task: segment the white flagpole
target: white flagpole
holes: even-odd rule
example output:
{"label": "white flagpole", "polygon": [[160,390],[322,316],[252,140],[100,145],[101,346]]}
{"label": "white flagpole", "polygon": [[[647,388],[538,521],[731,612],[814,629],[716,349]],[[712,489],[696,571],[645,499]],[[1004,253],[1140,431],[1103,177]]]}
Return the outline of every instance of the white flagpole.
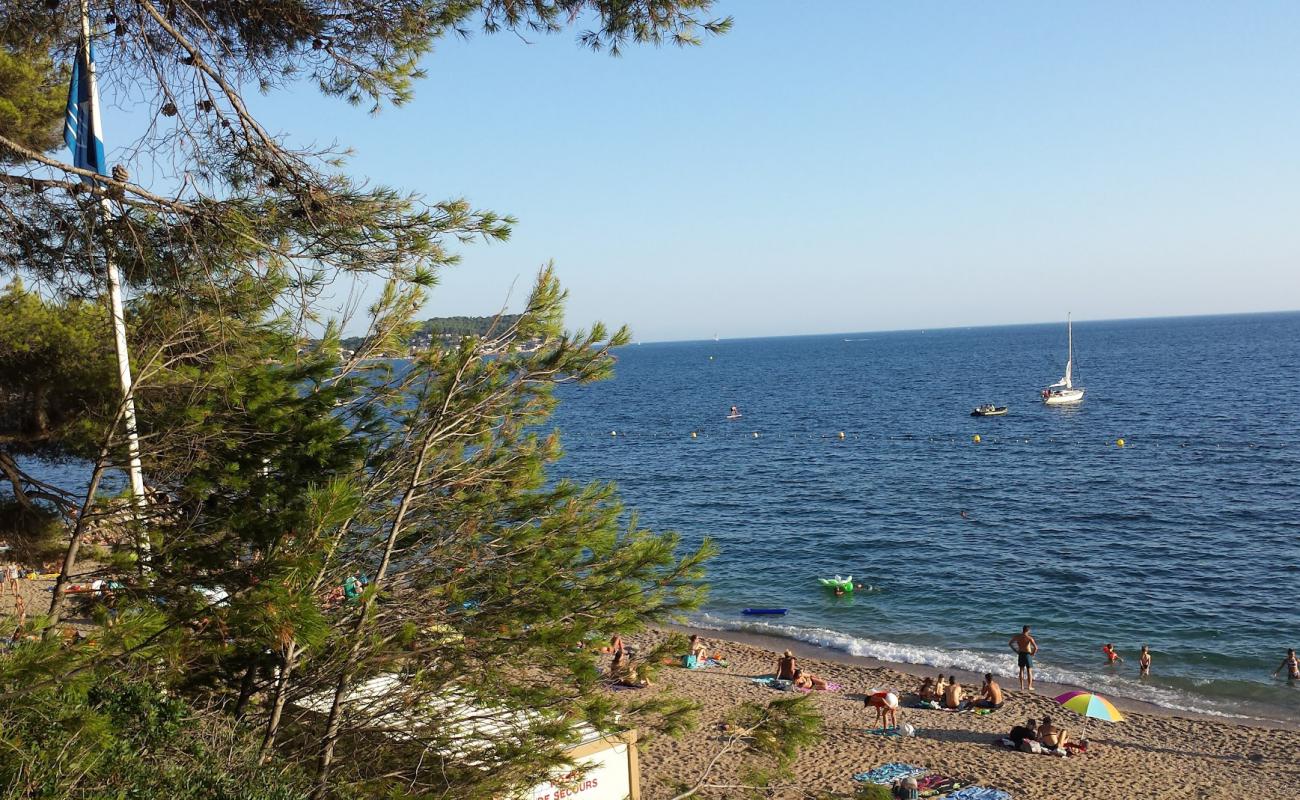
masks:
{"label": "white flagpole", "polygon": [[[124,414],[129,460],[129,471],[133,504],[138,511],[144,509],[146,502],[133,393],[133,381],[130,364],[119,271],[106,249],[104,259],[108,283],[110,307],[115,338],[115,347],[123,396]],[[90,36],[90,24],[87,0],[81,0],[80,4],[83,42],[86,54],[84,66],[91,91],[92,115],[96,129],[99,124],[98,94],[94,62],[89,56]],[[102,197],[100,203],[103,218],[107,219],[111,209],[108,198]],[[78,132],[82,136],[88,135],[98,138],[101,133],[97,130]],[[148,553],[147,538],[142,537],[141,555]]]}

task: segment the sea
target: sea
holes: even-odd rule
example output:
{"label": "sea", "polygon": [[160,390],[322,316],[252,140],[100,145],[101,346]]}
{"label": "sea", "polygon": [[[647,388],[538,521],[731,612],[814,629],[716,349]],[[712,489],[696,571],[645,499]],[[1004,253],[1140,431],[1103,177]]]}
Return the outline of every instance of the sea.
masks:
{"label": "sea", "polygon": [[[889,661],[1015,676],[1008,639],[1029,624],[1040,643],[1037,678],[1194,713],[1300,722],[1300,686],[1271,676],[1290,647],[1300,647],[1300,313],[1075,322],[1075,383],[1087,389],[1081,405],[1045,407],[1038,392],[1063,375],[1067,326],[1052,324],[638,344],[619,348],[614,380],[563,390],[554,421],[567,451],[554,472],[578,480],[610,480],[645,528],[679,531],[687,547],[713,542],[708,603],[688,620],[697,627],[771,635]],[[864,588],[839,598],[818,580],[851,575]],[[1010,407],[1006,417],[973,418],[969,411],[986,401]],[[1153,653],[1152,675],[1140,679],[1136,662],[1143,643]],[[750,607],[787,608],[784,617],[751,617],[740,613]],[[1113,642],[1125,662],[1108,668],[1100,648]]]}

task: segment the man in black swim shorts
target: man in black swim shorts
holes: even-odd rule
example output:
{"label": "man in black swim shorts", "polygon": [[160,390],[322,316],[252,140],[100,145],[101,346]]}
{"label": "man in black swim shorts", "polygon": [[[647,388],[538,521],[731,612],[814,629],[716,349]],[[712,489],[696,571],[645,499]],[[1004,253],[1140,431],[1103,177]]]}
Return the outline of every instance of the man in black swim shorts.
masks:
{"label": "man in black swim shorts", "polygon": [[1037,653],[1038,649],[1036,641],[1030,632],[1030,626],[1026,625],[1022,627],[1022,633],[1012,638],[1009,642],[1009,647],[1018,655],[1018,680],[1021,689],[1027,689],[1033,692],[1033,656]]}

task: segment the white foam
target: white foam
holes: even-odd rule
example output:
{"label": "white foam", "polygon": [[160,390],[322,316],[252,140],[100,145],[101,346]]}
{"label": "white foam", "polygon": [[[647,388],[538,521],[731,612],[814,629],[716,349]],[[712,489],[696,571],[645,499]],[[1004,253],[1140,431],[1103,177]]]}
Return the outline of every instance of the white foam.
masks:
{"label": "white foam", "polygon": [[[828,629],[758,621],[739,621],[705,613],[692,617],[691,624],[697,627],[723,631],[741,631],[789,639],[880,661],[954,669],[980,674],[988,672],[1003,676],[1014,676],[1017,671],[1016,657],[1011,653],[1001,654],[960,649],[953,650],[868,639]],[[1191,696],[1177,690],[1140,683],[1111,674],[1087,673],[1040,663],[1035,665],[1035,679],[1047,683],[1103,689],[1109,695],[1153,704],[1167,709],[1234,719],[1252,719],[1247,715],[1228,713],[1208,699]]]}

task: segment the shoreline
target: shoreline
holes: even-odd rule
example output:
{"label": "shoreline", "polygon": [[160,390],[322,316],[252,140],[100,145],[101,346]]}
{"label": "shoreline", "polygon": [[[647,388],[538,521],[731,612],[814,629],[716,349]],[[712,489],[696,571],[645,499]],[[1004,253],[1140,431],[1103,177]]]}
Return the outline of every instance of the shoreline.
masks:
{"label": "shoreline", "polygon": [[[747,775],[744,763],[733,754],[718,754],[724,738],[716,733],[742,703],[762,705],[791,696],[752,679],[772,672],[778,652],[790,648],[804,669],[838,686],[804,695],[820,720],[820,739],[801,748],[788,776],[764,785],[764,796],[777,800],[806,800],[810,796],[854,796],[854,774],[896,761],[968,783],[1005,791],[1015,800],[1095,800],[1100,797],[1176,800],[1295,800],[1300,782],[1300,731],[1217,718],[1178,714],[1164,708],[1125,702],[1123,721],[1088,720],[1055,704],[1046,683],[1035,693],[1004,687],[1005,707],[990,713],[957,713],[912,707],[904,697],[898,721],[912,726],[914,736],[882,736],[875,729],[874,712],[864,707],[864,693],[882,689],[913,690],[917,674],[938,671],[860,657],[778,637],[665,625],[625,637],[628,643],[649,649],[672,635],[698,630],[709,650],[721,652],[728,665],[693,670],[669,663],[653,671],[653,687],[642,691],[691,701],[698,725],[678,736],[646,737],[640,754],[643,800],[669,800],[707,775],[707,787],[696,796],[706,800],[739,797]],[[1065,757],[1024,752],[995,744],[1014,726],[1050,716],[1074,741],[1087,740],[1086,752]],[[971,674],[955,670],[960,681]]]}
{"label": "shoreline", "polygon": [[[859,656],[834,648],[772,634],[692,626],[688,624],[667,624],[659,629],[687,634],[698,634],[701,638],[742,644],[773,652],[773,662],[777,654],[788,648],[797,657],[854,666],[888,670],[908,677],[912,681],[906,684],[908,689],[919,683],[921,678],[939,673],[957,675],[964,686],[979,686],[983,679],[982,674],[957,667],[937,667],[921,664],[890,661],[868,656]],[[1300,721],[1241,715],[1220,714],[1166,707],[1156,703],[1105,693],[1105,697],[1124,713],[1138,713],[1171,718],[1239,725],[1266,730],[1300,731]],[[1035,680],[1036,695],[1050,698],[1071,690],[1088,690],[1084,686]],[[1007,694],[1031,694],[1016,687],[1016,675],[996,675]]]}

